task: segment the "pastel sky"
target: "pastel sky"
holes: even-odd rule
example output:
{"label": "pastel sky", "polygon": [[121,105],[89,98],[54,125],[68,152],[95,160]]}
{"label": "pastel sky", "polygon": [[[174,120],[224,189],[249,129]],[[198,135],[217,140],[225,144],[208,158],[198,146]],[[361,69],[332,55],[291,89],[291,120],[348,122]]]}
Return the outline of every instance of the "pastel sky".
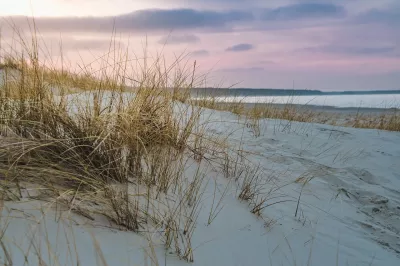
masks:
{"label": "pastel sky", "polygon": [[10,22],[27,31],[26,16],[34,16],[40,35],[52,55],[57,57],[61,39],[64,53],[71,61],[88,60],[108,50],[113,27],[116,27],[118,43],[123,47],[128,47],[135,55],[143,54],[143,47],[147,45],[148,55],[162,53],[167,60],[173,60],[178,54],[189,53],[188,62],[196,60],[200,71],[210,71],[210,81],[227,86],[238,83],[237,87],[274,88],[291,88],[294,80],[295,88],[330,90],[400,89],[400,0],[394,0],[230,0],[20,0],[0,1],[0,22],[2,30],[2,42],[12,38],[12,32],[5,29]]}

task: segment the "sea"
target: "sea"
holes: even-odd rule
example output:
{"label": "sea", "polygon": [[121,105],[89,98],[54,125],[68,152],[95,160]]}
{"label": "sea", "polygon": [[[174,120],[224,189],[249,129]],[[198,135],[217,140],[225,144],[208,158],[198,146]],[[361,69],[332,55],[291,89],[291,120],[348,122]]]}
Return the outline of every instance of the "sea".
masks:
{"label": "sea", "polygon": [[341,108],[371,108],[394,109],[400,109],[400,94],[370,94],[372,95],[364,94],[360,95],[354,94],[356,95],[321,95],[299,96],[237,96],[217,97],[217,101],[225,102],[240,101],[244,103],[259,103],[282,104],[293,104],[315,106],[321,106]]}

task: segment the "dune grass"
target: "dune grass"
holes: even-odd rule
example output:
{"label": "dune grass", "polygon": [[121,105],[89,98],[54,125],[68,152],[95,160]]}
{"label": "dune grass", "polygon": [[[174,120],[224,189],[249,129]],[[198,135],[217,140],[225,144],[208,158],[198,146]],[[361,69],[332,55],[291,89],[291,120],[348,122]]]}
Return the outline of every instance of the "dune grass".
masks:
{"label": "dune grass", "polygon": [[229,100],[224,100],[223,97],[199,96],[192,100],[192,104],[215,110],[231,112],[245,118],[247,126],[253,129],[255,136],[259,135],[258,130],[259,120],[264,118],[279,119],[291,121],[326,124],[358,128],[364,128],[394,131],[400,131],[400,112],[396,109],[389,109],[379,114],[355,112],[346,116],[339,113],[335,113],[320,111],[316,111],[311,108],[300,107],[294,104],[295,96],[289,97],[288,103],[281,105],[277,105],[272,102],[250,104],[244,103],[240,97],[229,97]]}
{"label": "dune grass", "polygon": [[[107,217],[117,225],[138,233],[153,228],[162,232],[162,239],[167,249],[172,248],[180,258],[193,262],[193,257],[190,239],[194,231],[204,177],[200,170],[193,176],[185,176],[184,170],[197,150],[205,146],[191,147],[191,139],[194,134],[198,140],[202,138],[201,125],[198,124],[201,108],[183,104],[191,86],[195,85],[194,69],[180,69],[180,58],[168,65],[158,57],[152,64],[135,74],[127,74],[129,55],[121,52],[117,58],[105,57],[103,64],[105,68],[95,74],[89,67],[77,73],[68,70],[56,68],[40,60],[38,41],[34,37],[30,44],[17,32],[16,37],[23,51],[2,51],[0,97],[0,161],[1,193],[4,200],[23,200],[26,196],[26,188],[33,185],[41,187],[33,198],[54,201],[90,219],[99,214]],[[93,202],[97,205],[96,209],[90,208]],[[78,91],[82,93],[69,94]]]}
{"label": "dune grass", "polygon": [[346,125],[357,128],[367,128],[394,131],[400,131],[400,112],[397,110],[390,110],[380,115],[372,115],[357,113],[354,118],[349,121]]}

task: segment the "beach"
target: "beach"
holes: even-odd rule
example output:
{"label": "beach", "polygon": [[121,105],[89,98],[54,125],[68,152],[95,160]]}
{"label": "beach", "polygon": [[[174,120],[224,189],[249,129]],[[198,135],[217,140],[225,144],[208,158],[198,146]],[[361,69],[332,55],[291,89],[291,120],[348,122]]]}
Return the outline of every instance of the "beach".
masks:
{"label": "beach", "polygon": [[[257,195],[254,202],[262,202],[261,208],[253,213],[255,206],[249,201],[237,199],[245,178],[235,182],[235,170],[228,175],[216,164],[190,159],[184,173],[189,179],[199,168],[205,175],[206,181],[191,243],[194,261],[188,264],[170,249],[165,249],[162,243],[162,229],[144,230],[138,233],[129,232],[93,212],[88,216],[83,216],[67,207],[61,207],[54,202],[38,200],[30,196],[35,191],[35,187],[23,187],[24,198],[18,202],[4,202],[2,212],[2,228],[8,225],[4,235],[15,265],[22,265],[26,257],[34,262],[38,251],[47,263],[58,263],[62,265],[94,265],[100,261],[105,265],[263,265],[366,265],[397,265],[399,261],[400,217],[400,177],[398,172],[400,133],[394,132],[270,119],[260,119],[259,124],[259,134],[255,135],[254,127],[250,127],[236,115],[231,113],[206,109],[201,113],[200,124],[207,124],[206,129],[208,136],[229,136],[226,140],[233,150],[240,150],[248,163],[257,169]],[[32,252],[24,253],[33,242],[37,245]],[[177,104],[175,110],[181,110],[185,105]],[[214,157],[206,152],[204,156],[210,160]]]}

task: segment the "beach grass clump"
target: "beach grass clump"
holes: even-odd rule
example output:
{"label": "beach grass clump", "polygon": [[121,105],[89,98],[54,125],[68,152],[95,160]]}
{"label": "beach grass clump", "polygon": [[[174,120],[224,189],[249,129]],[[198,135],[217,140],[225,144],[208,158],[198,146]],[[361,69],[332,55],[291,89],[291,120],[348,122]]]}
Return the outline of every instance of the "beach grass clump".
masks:
{"label": "beach grass clump", "polygon": [[398,110],[389,110],[379,115],[375,115],[358,113],[353,118],[348,121],[347,125],[358,128],[365,128],[385,130],[392,131],[400,131],[400,115]]}
{"label": "beach grass clump", "polygon": [[[199,208],[204,177],[200,169],[196,175],[188,176],[184,171],[192,161],[194,150],[203,150],[201,139],[204,133],[199,121],[202,108],[186,104],[190,88],[195,86],[195,67],[185,70],[180,68],[180,58],[168,66],[160,57],[136,73],[128,72],[130,59],[127,53],[119,52],[116,58],[106,57],[96,58],[103,61],[101,71],[95,71],[88,66],[77,72],[53,66],[41,58],[37,40],[33,38],[30,44],[22,35],[17,33],[18,43],[22,44],[20,53],[1,50],[0,115],[0,173],[2,194],[17,201],[26,197],[26,189],[31,186],[40,187],[34,198],[54,201],[92,220],[99,214],[107,217],[119,227],[138,232],[154,229],[159,231],[166,248],[174,248],[178,256],[189,261],[193,261],[191,241]],[[193,139],[196,139],[196,148],[192,148]]]}

